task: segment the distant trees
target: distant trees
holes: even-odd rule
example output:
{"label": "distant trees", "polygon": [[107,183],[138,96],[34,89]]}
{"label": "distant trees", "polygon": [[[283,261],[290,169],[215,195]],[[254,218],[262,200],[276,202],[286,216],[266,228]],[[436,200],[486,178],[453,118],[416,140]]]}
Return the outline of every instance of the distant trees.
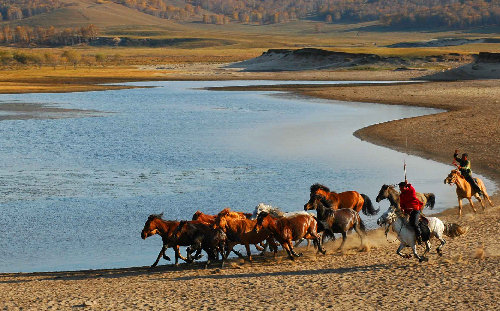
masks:
{"label": "distant trees", "polygon": [[443,27],[460,28],[472,26],[495,25],[500,25],[500,0],[278,0],[185,0],[186,4],[182,7],[167,5],[161,0],[111,0],[115,2],[161,18],[181,20],[196,19],[208,24],[222,24],[233,22],[261,24],[280,23],[287,22],[292,20],[309,18],[321,20],[327,23],[342,22],[378,21],[385,25],[396,27]]}
{"label": "distant trees", "polygon": [[0,27],[0,44],[15,44],[23,46],[69,46],[83,43],[87,44],[96,39],[98,34],[97,28],[92,24],[87,26],[76,28],[71,28],[57,29],[53,27],[48,28],[21,26],[11,27],[7,25]]}
{"label": "distant trees", "polygon": [[110,55],[106,55],[102,53],[90,54],[85,54],[83,50],[68,48],[64,48],[64,50],[55,50],[47,51],[42,53],[35,49],[12,49],[4,50],[0,49],[0,68],[4,67],[27,67],[34,66],[38,67],[47,66],[53,67],[54,71],[59,66],[64,66],[65,69],[68,66],[73,66],[75,69],[80,66],[83,65],[90,67],[94,66],[121,65],[123,62],[122,57],[118,54]]}
{"label": "distant trees", "polygon": [[52,11],[53,10],[61,7],[64,5],[58,0],[0,0],[0,21],[10,21],[17,20]]}

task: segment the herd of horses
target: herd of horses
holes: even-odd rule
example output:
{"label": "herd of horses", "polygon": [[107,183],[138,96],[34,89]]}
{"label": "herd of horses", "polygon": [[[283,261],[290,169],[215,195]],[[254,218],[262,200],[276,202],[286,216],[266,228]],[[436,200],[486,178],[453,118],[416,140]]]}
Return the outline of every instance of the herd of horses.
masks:
{"label": "herd of horses", "polygon": [[[325,253],[323,246],[324,240],[329,237],[335,239],[335,233],[342,234],[342,241],[339,250],[343,248],[349,232],[353,230],[360,236],[362,246],[366,233],[366,228],[359,214],[360,211],[367,216],[372,216],[378,213],[368,196],[352,191],[337,193],[320,184],[313,184],[310,188],[310,199],[304,206],[304,211],[285,213],[278,208],[260,203],[252,213],[236,212],[226,207],[216,215],[208,215],[198,211],[193,215],[192,220],[174,221],[162,219],[162,214],[149,216],[141,233],[142,240],[156,234],[161,236],[163,245],[152,267],[156,266],[161,258],[171,260],[166,254],[167,248],[173,248],[175,253],[175,265],[179,263],[179,258],[189,263],[201,258],[203,250],[207,255],[206,266],[220,258],[222,267],[231,251],[243,258],[242,254],[233,249],[237,245],[245,245],[248,260],[252,261],[251,245],[263,252],[268,248],[276,255],[279,244],[287,252],[289,259],[303,255],[294,251],[294,246],[304,240],[313,242],[318,252]],[[445,224],[436,217],[425,217],[426,228],[423,235],[426,249],[422,257],[417,254],[415,232],[399,208],[399,194],[394,185],[383,185],[376,199],[377,203],[386,198],[390,203],[390,207],[377,221],[378,225],[386,227],[386,235],[390,227],[397,233],[400,244],[396,254],[409,258],[411,254],[402,254],[400,250],[409,246],[413,251],[413,255],[421,261],[426,260],[425,255],[430,249],[430,237],[436,237],[441,243],[437,249],[438,255],[442,254],[442,248],[445,243],[442,235],[455,236],[463,234],[469,229],[455,224]],[[459,216],[462,210],[461,199],[468,198],[474,211],[471,196],[476,197],[485,209],[484,203],[456,169],[443,182],[456,185],[459,202]],[[426,207],[433,208],[435,203],[435,196],[431,193],[416,193]],[[483,196],[493,206],[482,181],[478,180]],[[186,246],[186,257],[182,256],[179,246]],[[312,214],[309,210],[316,210],[316,215]]]}

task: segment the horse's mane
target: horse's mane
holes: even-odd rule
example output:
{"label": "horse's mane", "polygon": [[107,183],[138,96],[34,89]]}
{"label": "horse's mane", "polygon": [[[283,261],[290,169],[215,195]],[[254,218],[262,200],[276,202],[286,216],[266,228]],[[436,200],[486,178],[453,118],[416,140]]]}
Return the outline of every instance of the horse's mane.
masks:
{"label": "horse's mane", "polygon": [[155,219],[165,220],[161,217],[163,217],[163,213],[159,213],[161,214],[153,214],[149,215],[148,220],[151,221]]}
{"label": "horse's mane", "polygon": [[266,212],[276,217],[282,217],[285,213],[278,208],[264,203],[259,203],[255,208],[255,209],[252,215],[251,219],[256,219],[260,213]]}
{"label": "horse's mane", "polygon": [[319,190],[322,190],[326,192],[331,192],[329,188],[321,184],[317,183],[313,184],[310,188],[311,193],[313,193]]}

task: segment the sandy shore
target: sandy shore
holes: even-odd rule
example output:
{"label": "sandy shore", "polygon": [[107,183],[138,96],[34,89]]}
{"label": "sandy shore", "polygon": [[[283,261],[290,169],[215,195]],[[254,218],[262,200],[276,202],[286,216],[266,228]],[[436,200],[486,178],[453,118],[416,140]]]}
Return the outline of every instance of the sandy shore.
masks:
{"label": "sandy shore", "polygon": [[[474,215],[467,208],[463,219],[457,219],[455,208],[440,215],[442,220],[469,226],[470,230],[466,235],[453,239],[447,238],[443,257],[438,257],[433,249],[428,263],[419,263],[415,260],[399,258],[395,253],[398,244],[390,234],[387,239],[380,229],[369,233],[370,249],[366,252],[358,252],[359,240],[355,235],[351,235],[348,250],[341,254],[334,251],[338,243],[327,244],[328,255],[316,255],[313,249],[301,249],[305,256],[292,263],[281,254],[278,258],[256,258],[253,264],[236,259],[222,269],[215,266],[204,270],[198,265],[162,266],[152,271],[144,267],[112,270],[23,274],[0,274],[0,308],[7,310],[15,309],[66,310],[84,308],[99,310],[176,309],[279,309],[283,310],[344,309],[378,310],[382,309],[473,310],[497,309],[500,296],[500,243],[498,239],[500,228],[500,208],[498,204]],[[406,85],[298,88],[294,90],[307,95],[335,99],[425,106],[443,108],[451,112],[374,125],[356,132],[360,138],[402,150],[407,136],[409,151],[422,156],[449,163],[454,149],[469,153],[473,161],[473,169],[492,177],[498,183],[500,176],[499,106],[500,84],[498,80]],[[493,197],[495,204],[500,199],[498,195]],[[157,254],[151,254],[152,262]]]}

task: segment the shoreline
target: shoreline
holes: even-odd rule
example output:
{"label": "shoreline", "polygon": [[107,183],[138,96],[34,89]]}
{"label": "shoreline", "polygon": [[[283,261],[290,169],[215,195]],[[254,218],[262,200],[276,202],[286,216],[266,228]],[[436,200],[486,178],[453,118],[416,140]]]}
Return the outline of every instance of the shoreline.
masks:
{"label": "shoreline", "polygon": [[[0,300],[5,308],[66,309],[82,308],[99,309],[137,309],[152,310],[160,307],[198,309],[293,309],[357,308],[366,310],[393,309],[441,309],[450,308],[462,310],[495,308],[500,297],[498,267],[500,260],[500,242],[495,238],[499,235],[500,208],[497,202],[500,198],[498,193],[492,196],[495,206],[474,214],[465,206],[463,218],[457,219],[455,206],[437,215],[444,221],[470,226],[471,230],[465,236],[447,240],[444,257],[438,257],[432,250],[429,263],[419,263],[414,259],[403,259],[394,254],[398,243],[390,243],[395,237],[386,238],[381,228],[369,231],[369,251],[358,252],[359,240],[355,235],[349,235],[345,252],[338,254],[334,250],[340,242],[327,243],[328,255],[316,255],[313,250],[300,247],[305,256],[291,262],[280,252],[277,258],[257,256],[253,264],[233,258],[224,268],[213,266],[203,270],[201,264],[175,266],[171,264],[162,265],[153,270],[145,267],[68,271],[21,273],[0,273]],[[404,150],[404,136],[398,134],[401,128],[414,130],[409,137],[410,147],[407,152],[444,163],[451,162],[450,147],[457,143],[454,139],[441,140],[435,125],[465,119],[472,123],[483,122],[484,114],[495,117],[495,105],[479,104],[481,113],[466,108],[468,97],[463,98],[466,105],[453,103],[464,94],[457,91],[465,87],[484,87],[488,97],[491,91],[494,99],[500,86],[496,87],[493,82],[470,81],[445,85],[453,90],[446,92],[443,82],[415,86],[410,83],[403,88],[399,85],[363,86],[324,86],[308,88],[301,85],[286,90],[303,95],[331,99],[429,107],[448,108],[443,113],[376,124],[356,131],[353,135],[361,139],[399,151]],[[473,169],[492,178],[497,185],[500,178],[499,166],[493,162],[493,171],[488,164],[500,142],[493,140],[489,151],[478,157],[485,149],[481,140],[473,143],[467,153],[474,154]],[[470,139],[469,132],[464,131],[461,138],[466,139],[457,148],[465,150]],[[438,135],[437,144],[424,144],[417,141]],[[451,126],[444,129],[445,134],[455,135],[462,127]],[[495,139],[496,124],[488,123],[489,129],[493,128],[493,134],[486,135],[487,139]],[[437,91],[443,96],[440,101],[431,95]]]}

